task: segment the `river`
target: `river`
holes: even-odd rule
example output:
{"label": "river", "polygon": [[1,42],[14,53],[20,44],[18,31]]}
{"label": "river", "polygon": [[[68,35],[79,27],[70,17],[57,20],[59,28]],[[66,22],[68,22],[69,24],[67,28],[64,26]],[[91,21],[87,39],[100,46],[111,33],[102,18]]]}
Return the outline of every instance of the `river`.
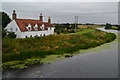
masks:
{"label": "river", "polygon": [[[64,60],[58,60],[52,63],[48,64],[39,65],[33,66],[29,68],[21,70],[11,71],[3,72],[3,77],[6,78],[118,78],[118,37],[117,39],[109,43],[106,43],[102,45],[95,48],[93,48],[85,50],[80,50],[80,53],[72,57],[63,59]],[[117,35],[118,32],[114,30],[106,30],[102,28],[97,28],[101,30],[115,33]]]}

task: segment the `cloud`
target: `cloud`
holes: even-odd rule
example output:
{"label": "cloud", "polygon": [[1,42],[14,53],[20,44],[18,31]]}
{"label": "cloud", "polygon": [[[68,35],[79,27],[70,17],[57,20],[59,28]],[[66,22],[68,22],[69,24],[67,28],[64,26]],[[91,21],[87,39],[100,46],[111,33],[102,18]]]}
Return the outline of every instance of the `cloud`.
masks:
{"label": "cloud", "polygon": [[119,2],[119,0],[0,0],[3,2]]}
{"label": "cloud", "polygon": [[19,18],[27,18],[38,19],[39,14],[42,13],[43,13],[44,19],[46,22],[49,16],[52,18],[52,22],[54,23],[55,22],[59,23],[64,22],[68,22],[73,23],[74,21],[74,16],[79,16],[79,22],[81,23],[85,23],[89,22],[94,23],[104,23],[108,22],[111,23],[115,23],[115,24],[119,21],[117,21],[118,4],[117,2],[3,2],[2,5],[3,3],[2,8],[3,6],[3,11],[7,12],[10,16],[11,18],[12,10],[16,10]]}

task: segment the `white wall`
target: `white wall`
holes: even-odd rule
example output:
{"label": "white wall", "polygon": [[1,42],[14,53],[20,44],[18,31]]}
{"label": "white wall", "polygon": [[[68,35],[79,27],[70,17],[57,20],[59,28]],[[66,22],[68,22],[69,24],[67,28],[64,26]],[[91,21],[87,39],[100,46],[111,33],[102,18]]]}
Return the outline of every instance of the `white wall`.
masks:
{"label": "white wall", "polygon": [[[8,27],[5,27],[5,31],[6,29],[8,32],[16,32],[14,33],[18,36],[16,37],[19,38],[21,37],[21,31],[18,26],[15,20],[11,20],[13,21],[11,22],[6,26]],[[11,30],[12,28],[12,31]],[[16,31],[16,29],[17,29],[17,30]]]}
{"label": "white wall", "polygon": [[38,36],[44,36],[45,33],[45,36],[54,34],[54,29],[53,28],[50,30],[38,31],[31,31],[21,32],[21,38],[26,38],[26,36],[29,37],[31,36],[34,37],[37,35]]}

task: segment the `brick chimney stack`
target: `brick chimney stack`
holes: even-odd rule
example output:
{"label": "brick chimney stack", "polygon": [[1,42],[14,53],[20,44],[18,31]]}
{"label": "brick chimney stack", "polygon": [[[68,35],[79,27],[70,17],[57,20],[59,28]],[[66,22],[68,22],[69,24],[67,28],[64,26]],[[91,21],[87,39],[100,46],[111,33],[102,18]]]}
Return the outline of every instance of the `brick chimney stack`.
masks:
{"label": "brick chimney stack", "polygon": [[40,15],[40,20],[43,21],[43,17],[41,12]]}
{"label": "brick chimney stack", "polygon": [[51,20],[49,16],[48,23],[51,23]]}
{"label": "brick chimney stack", "polygon": [[15,20],[17,19],[17,14],[16,16],[15,10],[13,10],[12,19]]}

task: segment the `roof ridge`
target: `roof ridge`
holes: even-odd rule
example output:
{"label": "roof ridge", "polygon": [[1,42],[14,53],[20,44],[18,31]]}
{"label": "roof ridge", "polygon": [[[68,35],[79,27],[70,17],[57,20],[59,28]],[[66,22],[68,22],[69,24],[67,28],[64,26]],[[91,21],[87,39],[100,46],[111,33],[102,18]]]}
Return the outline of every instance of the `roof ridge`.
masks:
{"label": "roof ridge", "polygon": [[40,21],[43,22],[41,20],[29,19],[15,19],[18,20],[31,20]]}

